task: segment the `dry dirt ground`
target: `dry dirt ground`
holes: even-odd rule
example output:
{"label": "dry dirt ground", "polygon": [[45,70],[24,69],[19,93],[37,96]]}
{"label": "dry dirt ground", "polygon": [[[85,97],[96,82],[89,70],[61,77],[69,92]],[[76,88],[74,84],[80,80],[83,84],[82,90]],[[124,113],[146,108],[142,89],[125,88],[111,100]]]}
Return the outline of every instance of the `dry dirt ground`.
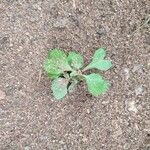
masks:
{"label": "dry dirt ground", "polygon": [[[148,18],[150,13],[150,0],[0,0],[0,150],[150,150],[150,53],[150,31]],[[106,48],[107,52],[107,58],[112,60],[113,65],[113,69],[101,74],[110,82],[111,86],[108,92],[103,95],[96,98],[89,95],[84,84],[80,84],[76,90],[62,101],[55,101],[50,90],[50,82],[42,69],[42,63],[49,49],[56,48],[64,49],[67,52],[72,49],[79,52],[84,56],[86,65],[96,49],[100,47]]]}

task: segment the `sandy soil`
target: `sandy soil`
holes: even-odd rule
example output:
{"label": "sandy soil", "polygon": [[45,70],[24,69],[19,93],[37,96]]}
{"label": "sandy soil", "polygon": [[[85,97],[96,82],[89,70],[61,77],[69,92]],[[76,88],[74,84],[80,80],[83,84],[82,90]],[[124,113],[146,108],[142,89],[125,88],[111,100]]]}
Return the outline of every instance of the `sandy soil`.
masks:
{"label": "sandy soil", "polygon": [[[65,0],[0,0],[0,150],[150,150],[150,53],[150,31],[148,19],[150,12],[150,0]],[[90,60],[95,50],[100,47],[106,48],[107,52],[107,58],[112,60],[113,64],[113,69],[101,74],[110,82],[111,86],[108,92],[103,95],[96,98],[89,95],[84,84],[80,84],[76,90],[62,101],[55,101],[50,90],[50,82],[42,69],[42,63],[49,49],[56,48],[64,49],[67,52],[72,49],[83,54],[85,61],[85,65]]]}

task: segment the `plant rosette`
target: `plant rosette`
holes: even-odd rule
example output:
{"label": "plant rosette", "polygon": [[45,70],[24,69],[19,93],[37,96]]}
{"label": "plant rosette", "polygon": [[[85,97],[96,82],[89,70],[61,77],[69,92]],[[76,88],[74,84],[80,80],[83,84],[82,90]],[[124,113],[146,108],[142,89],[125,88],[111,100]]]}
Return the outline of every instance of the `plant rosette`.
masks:
{"label": "plant rosette", "polygon": [[88,90],[90,94],[94,96],[98,96],[108,90],[109,84],[109,83],[102,78],[103,77],[98,74],[94,73],[89,74],[85,74],[86,71],[92,69],[97,69],[102,71],[106,71],[111,68],[112,65],[110,60],[104,59],[106,55],[105,49],[101,48],[97,50],[96,50],[90,63],[85,67],[83,67],[84,65],[83,57],[78,53],[72,51],[67,54],[69,55],[67,55],[61,50],[57,49],[53,49],[49,51],[43,65],[44,69],[48,76],[52,79],[51,88],[53,92],[54,97],[58,100],[63,98],[68,92],[72,91],[77,84],[81,81],[85,81],[87,85]]}

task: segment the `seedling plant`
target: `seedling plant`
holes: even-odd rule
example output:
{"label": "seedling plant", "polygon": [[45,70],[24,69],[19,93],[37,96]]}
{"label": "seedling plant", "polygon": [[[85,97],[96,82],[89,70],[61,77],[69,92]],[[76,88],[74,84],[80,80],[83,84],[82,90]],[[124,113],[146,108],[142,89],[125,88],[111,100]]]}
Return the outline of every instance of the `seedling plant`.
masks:
{"label": "seedling plant", "polygon": [[63,98],[68,92],[73,90],[73,89],[76,85],[78,83],[81,81],[85,81],[86,84],[88,89],[89,93],[94,96],[98,96],[103,93],[107,90],[109,86],[108,82],[103,79],[99,74],[93,73],[89,74],[85,74],[87,70],[92,69],[97,69],[103,71],[110,69],[112,65],[110,60],[108,60],[104,59],[106,55],[105,49],[101,48],[97,50],[96,50],[90,63],[85,67],[83,67],[84,63],[83,62],[83,57],[78,53],[71,51],[67,56],[62,50],[56,49],[54,49],[49,51],[46,59],[45,59],[43,67],[47,74],[52,80],[51,87],[51,89],[53,92],[54,97],[58,100]]}

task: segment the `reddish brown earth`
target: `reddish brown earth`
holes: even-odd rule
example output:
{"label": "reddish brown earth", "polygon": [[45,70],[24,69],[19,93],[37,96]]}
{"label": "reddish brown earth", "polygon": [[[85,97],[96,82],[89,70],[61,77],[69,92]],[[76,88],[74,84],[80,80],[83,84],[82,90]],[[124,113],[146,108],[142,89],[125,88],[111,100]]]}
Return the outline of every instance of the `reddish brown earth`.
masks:
{"label": "reddish brown earth", "polygon": [[[150,30],[148,21],[150,12],[150,0],[56,0],[1,0],[0,3],[0,150],[150,150],[150,53]],[[111,86],[109,90],[103,95],[96,98],[89,95],[84,84],[80,84],[76,90],[62,101],[55,101],[50,90],[50,82],[42,69],[42,63],[49,49],[56,47],[65,50],[65,52],[72,50],[79,51],[84,57],[86,65],[90,60],[95,50],[100,47],[106,48],[107,52],[107,58],[112,60],[113,65],[112,69],[102,74],[110,82]]]}

